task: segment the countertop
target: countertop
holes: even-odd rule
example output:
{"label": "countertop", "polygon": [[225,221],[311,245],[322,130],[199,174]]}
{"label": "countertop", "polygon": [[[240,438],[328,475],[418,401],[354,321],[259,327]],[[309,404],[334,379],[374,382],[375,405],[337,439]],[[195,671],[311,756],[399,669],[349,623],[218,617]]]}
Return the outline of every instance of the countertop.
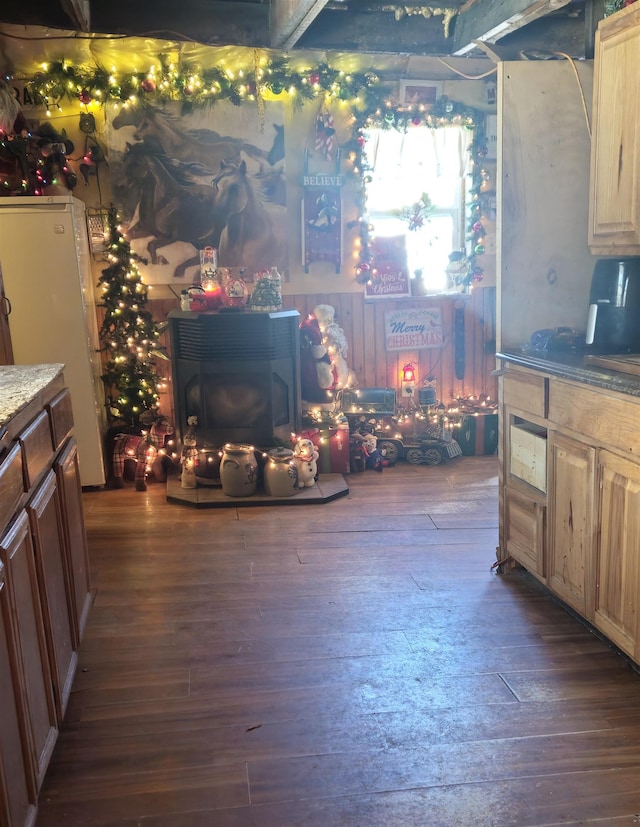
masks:
{"label": "countertop", "polygon": [[10,419],[30,402],[52,381],[63,372],[64,364],[40,364],[38,365],[16,365],[0,366],[0,426],[5,425]]}
{"label": "countertop", "polygon": [[531,369],[541,371],[547,374],[608,390],[614,391],[640,398],[640,376],[620,372],[589,364],[585,358],[585,354],[573,351],[537,351],[529,350],[500,351],[496,354],[496,358]]}

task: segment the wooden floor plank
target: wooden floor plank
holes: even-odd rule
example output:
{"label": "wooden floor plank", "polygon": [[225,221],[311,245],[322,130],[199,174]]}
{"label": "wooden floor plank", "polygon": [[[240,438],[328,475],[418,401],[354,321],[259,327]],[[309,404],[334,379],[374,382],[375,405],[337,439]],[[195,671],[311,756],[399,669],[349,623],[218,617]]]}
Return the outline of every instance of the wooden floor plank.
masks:
{"label": "wooden floor plank", "polygon": [[162,486],[83,493],[95,592],[67,714],[41,794],[36,827],[461,827],[575,827],[579,825],[633,825],[640,815],[640,677],[622,656],[557,603],[522,569],[500,576],[491,570],[497,543],[497,458],[462,457],[437,467],[399,464],[382,472],[350,475],[348,496],[323,505],[197,509],[166,502]]}

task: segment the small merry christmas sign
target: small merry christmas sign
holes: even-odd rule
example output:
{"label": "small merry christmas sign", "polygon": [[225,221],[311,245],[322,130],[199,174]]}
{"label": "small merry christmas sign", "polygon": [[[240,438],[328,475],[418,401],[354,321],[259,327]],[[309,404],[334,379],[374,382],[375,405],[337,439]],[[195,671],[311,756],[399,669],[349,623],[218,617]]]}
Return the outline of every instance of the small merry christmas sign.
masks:
{"label": "small merry christmas sign", "polygon": [[377,237],[371,246],[375,265],[371,278],[365,285],[365,299],[382,299],[403,298],[411,295],[410,283],[408,271],[406,249],[404,235],[395,237]]}
{"label": "small merry christmas sign", "polygon": [[443,339],[441,309],[437,307],[430,308],[400,309],[385,313],[385,347],[387,351],[398,351],[442,347]]}

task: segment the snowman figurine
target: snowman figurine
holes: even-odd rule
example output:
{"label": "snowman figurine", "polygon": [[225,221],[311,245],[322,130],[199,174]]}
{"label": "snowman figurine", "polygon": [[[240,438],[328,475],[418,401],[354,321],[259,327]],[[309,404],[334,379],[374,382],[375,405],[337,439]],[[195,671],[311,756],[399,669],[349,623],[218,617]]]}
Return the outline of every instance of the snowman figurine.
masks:
{"label": "snowman figurine", "polygon": [[298,474],[298,483],[299,487],[311,487],[315,484],[318,473],[317,462],[319,455],[312,440],[305,438],[301,438],[296,443],[294,449],[294,459],[296,463]]}

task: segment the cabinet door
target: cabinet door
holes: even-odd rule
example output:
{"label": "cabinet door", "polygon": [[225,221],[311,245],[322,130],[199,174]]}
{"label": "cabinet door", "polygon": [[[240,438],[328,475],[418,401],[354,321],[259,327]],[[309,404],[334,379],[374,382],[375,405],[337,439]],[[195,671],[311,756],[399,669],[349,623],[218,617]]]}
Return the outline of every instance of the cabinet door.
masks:
{"label": "cabinet door", "polygon": [[77,653],[74,646],[73,623],[69,607],[71,593],[59,496],[54,472],[50,470],[27,505],[34,543],[35,557],[52,680],[58,722],[62,721],[77,663]]}
{"label": "cabinet door", "polygon": [[2,275],[1,264],[0,266],[0,365],[9,365],[14,363],[9,324],[9,318],[11,310],[11,306],[10,299],[5,295]]}
{"label": "cabinet door", "polygon": [[74,438],[71,438],[55,462],[54,469],[56,475],[62,506],[63,524],[71,586],[73,631],[75,644],[79,646],[91,603],[89,563],[79,470],[77,444]]}
{"label": "cabinet door", "polygon": [[548,585],[561,599],[590,620],[593,616],[593,600],[594,588],[592,584],[593,553],[596,522],[594,513],[595,449],[577,441],[552,433],[550,442],[551,476],[551,489],[554,493],[549,503],[549,527]]}
{"label": "cabinet door", "polygon": [[640,599],[640,483],[640,465],[603,450],[599,458],[599,470],[601,485],[600,526],[600,540],[597,558],[597,582],[595,612],[595,624],[620,648],[636,660],[640,651],[638,644],[638,603]]}
{"label": "cabinet door", "polygon": [[34,788],[39,791],[57,736],[57,729],[46,643],[35,566],[33,545],[27,514],[23,511],[18,516],[9,531],[0,541],[0,559],[5,565],[8,596],[15,622],[15,637],[18,655],[17,670],[24,698],[26,739],[25,748],[29,756],[29,769]]}
{"label": "cabinet door", "polygon": [[637,128],[640,115],[640,99],[638,95],[637,68],[640,61],[640,9],[630,8],[608,18],[599,27],[596,39],[590,197],[589,244],[595,254],[620,254],[637,255],[640,251],[640,213],[639,209],[640,165],[640,132]]}
{"label": "cabinet door", "polygon": [[529,496],[505,487],[504,494],[504,546],[509,554],[529,571],[540,579],[545,579],[545,520],[546,506]]}
{"label": "cabinet door", "polygon": [[28,823],[33,823],[35,812],[35,796],[28,781],[21,726],[22,715],[12,678],[14,673],[16,657],[13,633],[13,626],[3,565],[0,562],[0,827],[21,827]]}

